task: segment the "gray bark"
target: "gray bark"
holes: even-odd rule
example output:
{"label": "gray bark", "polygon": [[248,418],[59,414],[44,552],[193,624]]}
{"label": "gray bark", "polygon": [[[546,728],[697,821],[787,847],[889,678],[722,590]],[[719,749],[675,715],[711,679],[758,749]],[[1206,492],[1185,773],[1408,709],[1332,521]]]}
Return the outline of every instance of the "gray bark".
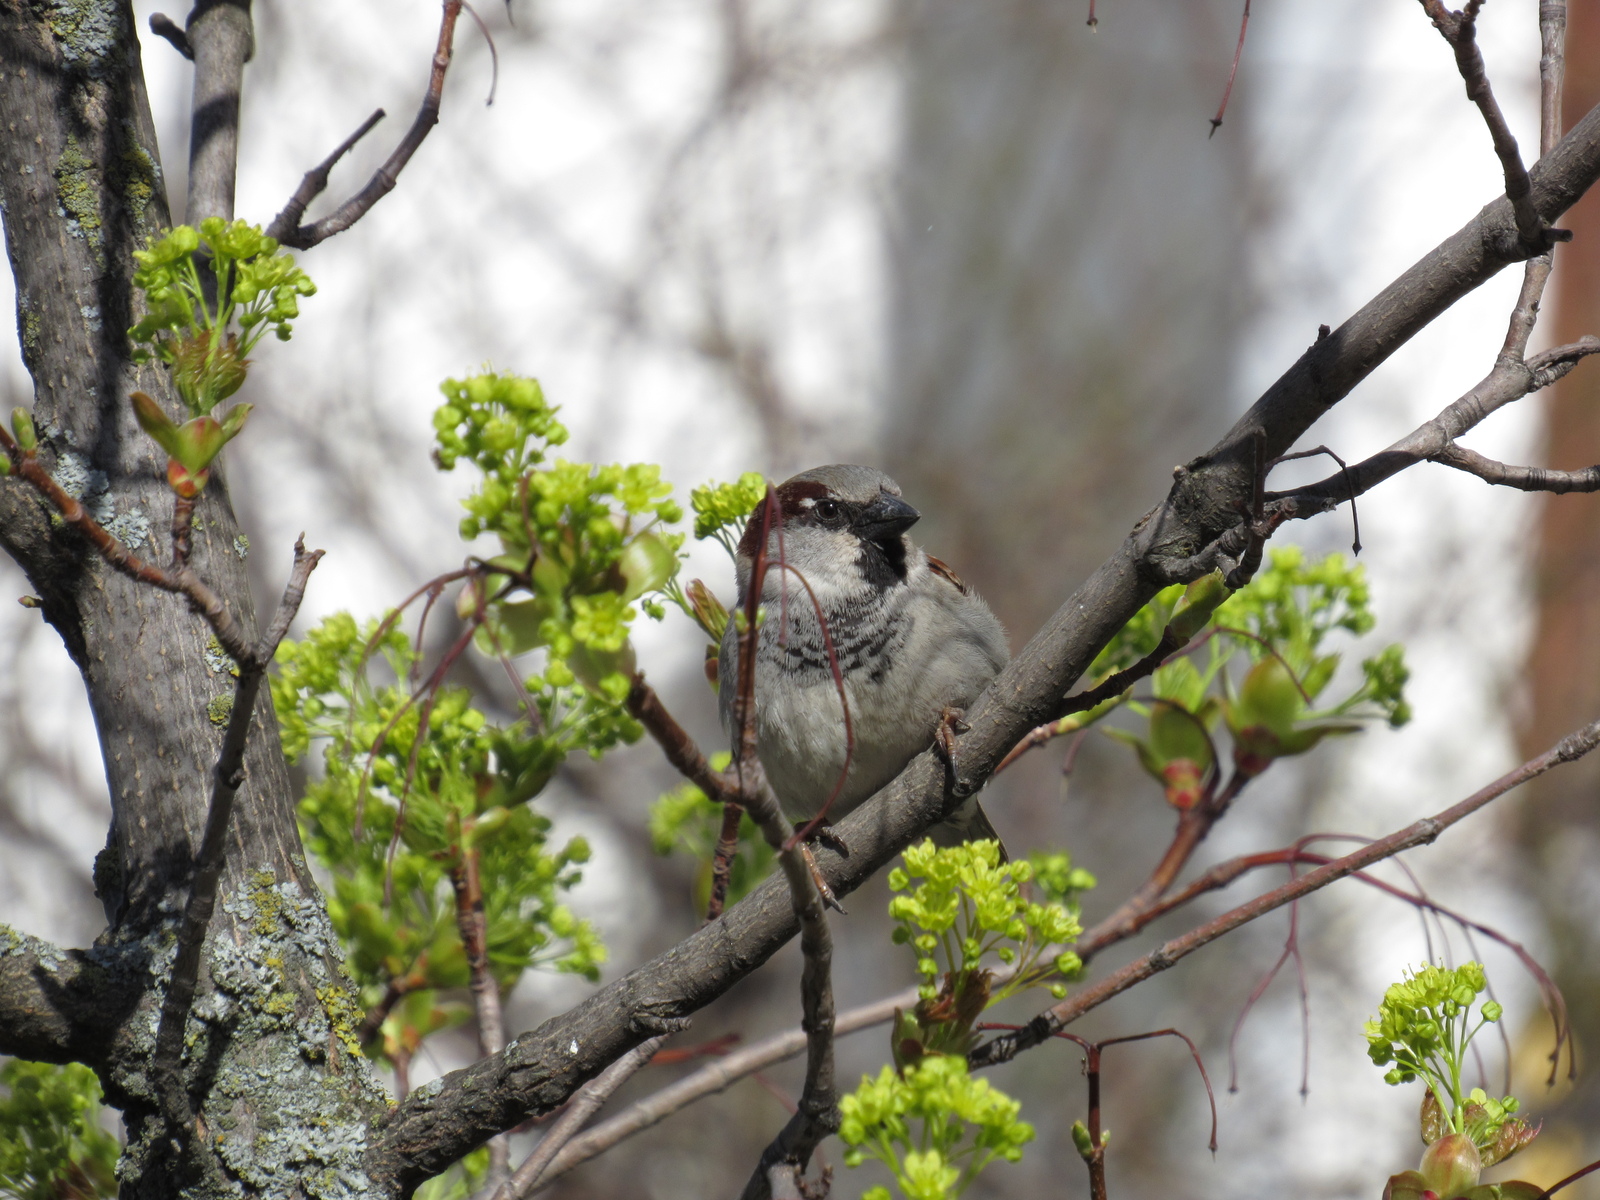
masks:
{"label": "gray bark", "polygon": [[[112,828],[94,875],[110,926],[87,960],[117,978],[120,1000],[93,1014],[95,1029],[78,1028],[85,1010],[69,1006],[26,1037],[9,1020],[30,979],[15,939],[0,942],[0,1052],[89,1061],[129,1123],[127,1197],[215,1194],[225,1176],[268,1191],[343,1194],[312,1181],[327,1168],[358,1172],[364,1129],[382,1101],[370,1073],[334,1035],[343,1025],[338,950],[300,851],[289,782],[269,698],[261,696],[199,999],[188,1028],[187,1082],[206,1137],[190,1137],[180,1157],[156,1116],[149,1075],[154,1023],[172,953],[171,923],[183,905],[223,732],[211,702],[232,692],[233,680],[203,621],[179,600],[116,574],[59,525],[23,483],[0,480],[0,541],[23,567],[83,676],[101,743],[113,807]],[[163,561],[173,496],[165,484],[165,456],[137,427],[126,397],[139,388],[181,413],[161,367],[133,365],[125,330],[133,323],[132,252],[170,221],[129,4],[108,0],[0,4],[0,191],[25,361],[35,383],[34,413],[43,459],[64,487],[81,495],[105,526],[139,554]],[[247,547],[218,476],[198,503],[191,561],[249,631],[256,624],[243,562]],[[309,1159],[265,1135],[281,1122],[312,1147]]]}

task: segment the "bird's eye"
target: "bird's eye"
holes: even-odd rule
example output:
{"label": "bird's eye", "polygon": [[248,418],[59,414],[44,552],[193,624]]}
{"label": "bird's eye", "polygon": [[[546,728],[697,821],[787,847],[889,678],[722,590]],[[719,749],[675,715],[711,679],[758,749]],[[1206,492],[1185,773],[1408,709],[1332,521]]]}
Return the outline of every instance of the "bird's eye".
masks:
{"label": "bird's eye", "polygon": [[825,522],[832,522],[838,520],[841,514],[841,508],[838,502],[830,499],[821,499],[815,502],[813,511],[819,519]]}

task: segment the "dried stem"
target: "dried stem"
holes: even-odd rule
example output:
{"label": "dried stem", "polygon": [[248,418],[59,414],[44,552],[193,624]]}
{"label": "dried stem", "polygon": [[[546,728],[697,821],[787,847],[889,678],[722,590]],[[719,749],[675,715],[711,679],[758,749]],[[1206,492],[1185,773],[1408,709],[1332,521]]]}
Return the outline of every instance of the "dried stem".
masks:
{"label": "dried stem", "polygon": [[[399,145],[363,188],[329,215],[308,225],[297,225],[289,215],[297,200],[307,189],[306,180],[269,230],[282,244],[299,249],[308,249],[352,226],[396,186],[400,174],[438,120],[444,81],[451,60],[454,30],[463,6],[462,0],[444,0],[440,28],[425,95],[414,121]],[[366,129],[374,122],[370,117]]]}
{"label": "dried stem", "polygon": [[1432,842],[1444,830],[1519,785],[1563,763],[1582,757],[1600,743],[1600,720],[1562,739],[1555,747],[1506,774],[1469,797],[1431,817],[1425,818],[1339,859],[1335,859],[1180,936],[1040,1014],[1020,1032],[1004,1035],[976,1048],[968,1057],[974,1068],[1009,1061],[1020,1052],[1037,1045],[1079,1017],[1231,931],[1271,911],[1407,849]]}

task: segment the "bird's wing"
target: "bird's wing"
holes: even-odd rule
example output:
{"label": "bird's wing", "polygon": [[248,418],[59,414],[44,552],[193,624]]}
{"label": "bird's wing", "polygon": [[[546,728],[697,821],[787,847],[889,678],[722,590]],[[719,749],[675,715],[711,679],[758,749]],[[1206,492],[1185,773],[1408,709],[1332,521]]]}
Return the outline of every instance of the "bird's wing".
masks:
{"label": "bird's wing", "polygon": [[948,564],[932,555],[927,555],[927,561],[928,567],[932,572],[948,581],[963,595],[969,594],[970,588]]}

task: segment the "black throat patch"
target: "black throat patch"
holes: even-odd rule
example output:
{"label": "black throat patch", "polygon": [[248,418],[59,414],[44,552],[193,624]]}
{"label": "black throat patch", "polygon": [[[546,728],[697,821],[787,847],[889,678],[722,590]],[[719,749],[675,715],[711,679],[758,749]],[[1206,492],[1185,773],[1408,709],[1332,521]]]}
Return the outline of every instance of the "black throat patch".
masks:
{"label": "black throat patch", "polygon": [[880,591],[884,591],[905,581],[907,575],[905,537],[898,534],[885,541],[859,540],[861,563],[866,580],[871,586]]}

